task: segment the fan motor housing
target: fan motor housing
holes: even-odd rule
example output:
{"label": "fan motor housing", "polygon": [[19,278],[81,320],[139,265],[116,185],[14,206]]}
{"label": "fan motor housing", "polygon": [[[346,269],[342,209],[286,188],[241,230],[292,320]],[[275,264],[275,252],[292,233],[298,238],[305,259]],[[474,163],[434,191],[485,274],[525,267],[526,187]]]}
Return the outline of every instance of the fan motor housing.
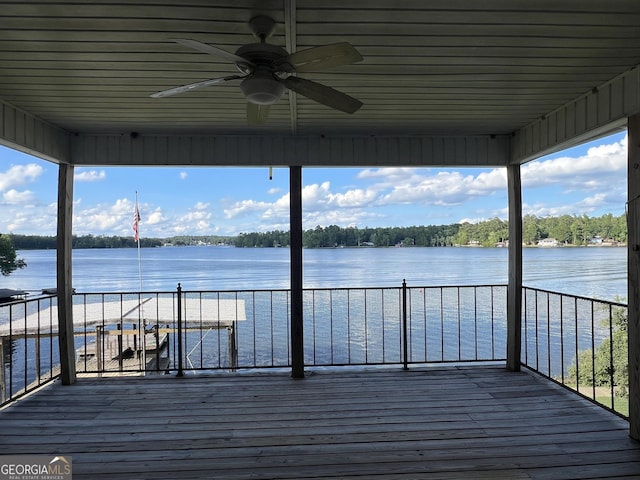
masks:
{"label": "fan motor housing", "polygon": [[[271,68],[275,70],[280,63],[279,61],[285,59],[290,54],[284,49],[276,45],[265,43],[253,43],[242,46],[234,54],[247,60],[254,65]],[[242,69],[242,65],[238,64],[237,66]]]}

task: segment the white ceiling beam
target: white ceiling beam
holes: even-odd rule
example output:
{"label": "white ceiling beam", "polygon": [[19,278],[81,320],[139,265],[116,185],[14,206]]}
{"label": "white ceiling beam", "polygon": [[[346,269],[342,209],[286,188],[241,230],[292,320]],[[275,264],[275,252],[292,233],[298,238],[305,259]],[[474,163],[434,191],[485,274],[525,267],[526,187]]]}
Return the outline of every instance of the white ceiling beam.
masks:
{"label": "white ceiling beam", "polygon": [[589,92],[562,106],[516,132],[513,141],[513,163],[521,164],[539,157],[558,151],[622,130],[626,127],[628,117],[640,112],[640,64],[602,85],[595,87]]}
{"label": "white ceiling beam", "polygon": [[0,100],[0,144],[28,154],[59,163],[68,163],[70,158],[69,151],[69,134],[63,130],[40,119],[14,106]]}

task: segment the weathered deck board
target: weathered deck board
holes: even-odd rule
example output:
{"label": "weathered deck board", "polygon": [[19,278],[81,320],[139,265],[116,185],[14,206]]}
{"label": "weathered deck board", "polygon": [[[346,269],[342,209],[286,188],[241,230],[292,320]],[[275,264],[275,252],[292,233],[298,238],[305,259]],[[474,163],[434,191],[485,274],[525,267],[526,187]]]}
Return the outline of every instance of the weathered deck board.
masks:
{"label": "weathered deck board", "polygon": [[628,438],[628,423],[559,387],[529,373],[510,373],[499,367],[432,368],[428,369],[311,372],[304,380],[292,380],[287,373],[190,376],[181,379],[171,376],[82,379],[70,388],[54,384],[0,412],[0,448],[4,454],[43,453],[72,455],[75,479],[236,479],[309,478],[378,479],[529,478],[542,479],[640,477],[640,445]]}

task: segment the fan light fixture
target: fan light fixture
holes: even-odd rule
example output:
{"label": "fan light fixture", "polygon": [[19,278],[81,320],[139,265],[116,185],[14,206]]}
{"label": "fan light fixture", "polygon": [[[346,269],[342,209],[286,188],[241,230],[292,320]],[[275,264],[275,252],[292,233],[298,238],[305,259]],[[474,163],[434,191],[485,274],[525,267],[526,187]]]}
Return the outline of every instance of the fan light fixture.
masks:
{"label": "fan light fixture", "polygon": [[285,90],[285,86],[277,80],[268,72],[255,72],[254,74],[243,79],[240,85],[241,91],[249,102],[260,105],[270,105],[276,103],[281,97]]}

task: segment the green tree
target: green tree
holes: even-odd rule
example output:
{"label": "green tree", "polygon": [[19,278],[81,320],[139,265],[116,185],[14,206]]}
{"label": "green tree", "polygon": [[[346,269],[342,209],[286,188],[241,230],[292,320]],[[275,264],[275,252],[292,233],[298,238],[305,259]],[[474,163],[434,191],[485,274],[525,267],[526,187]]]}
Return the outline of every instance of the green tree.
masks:
{"label": "green tree", "polygon": [[[614,307],[612,315],[612,337],[606,339],[596,348],[595,353],[590,349],[584,350],[578,353],[578,357],[573,362],[569,369],[569,375],[577,380],[580,386],[605,386],[610,387],[613,379],[616,395],[623,397],[628,396],[628,353],[627,318],[626,309],[619,307]],[[609,328],[607,320],[604,327]]]}
{"label": "green tree", "polygon": [[584,215],[580,217],[576,216],[571,226],[571,230],[573,238],[572,243],[576,245],[587,245],[589,241],[594,235],[592,231],[592,223],[587,215]]}
{"label": "green tree", "polygon": [[0,234],[0,273],[4,276],[8,276],[14,271],[26,267],[26,264],[23,259],[18,258],[11,238],[7,235]]}
{"label": "green tree", "polygon": [[534,215],[529,214],[524,216],[523,221],[523,242],[530,245],[537,243],[541,236],[541,230],[538,218]]}
{"label": "green tree", "polygon": [[469,240],[469,233],[468,223],[462,224],[455,238],[455,243],[463,246],[468,244]]}
{"label": "green tree", "polygon": [[626,215],[622,215],[613,219],[612,226],[611,230],[609,234],[611,239],[615,240],[619,242],[627,243],[627,226]]}
{"label": "green tree", "polygon": [[549,218],[547,222],[547,229],[548,237],[554,238],[562,243],[570,243],[573,241],[572,224],[575,218],[567,214],[562,216]]}

